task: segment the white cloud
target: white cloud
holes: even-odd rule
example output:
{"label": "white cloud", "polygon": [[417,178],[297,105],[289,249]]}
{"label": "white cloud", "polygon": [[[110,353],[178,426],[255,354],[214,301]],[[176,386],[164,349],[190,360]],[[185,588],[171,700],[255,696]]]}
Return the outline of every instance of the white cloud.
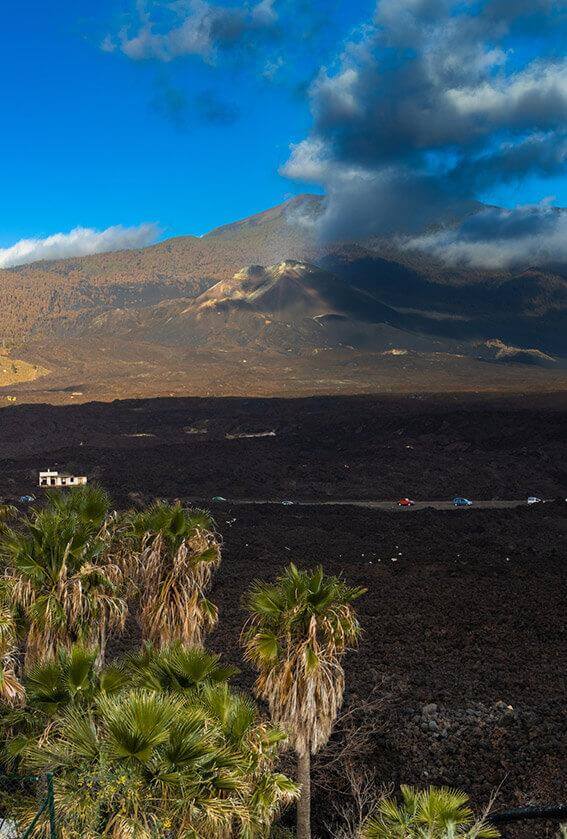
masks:
{"label": "white cloud", "polygon": [[533,120],[533,106],[536,102],[544,113],[547,109],[554,121],[567,115],[567,61],[546,65],[540,62],[535,62],[523,71],[510,78],[503,77],[495,80],[485,80],[477,86],[459,88],[447,91],[447,97],[455,106],[459,114],[490,119],[493,124],[522,123],[525,113]]}
{"label": "white cloud", "polygon": [[[195,55],[207,61],[213,61],[218,47],[231,47],[248,37],[253,42],[262,31],[274,29],[279,18],[274,7],[274,0],[261,0],[256,5],[248,3],[235,6],[214,5],[206,0],[189,0],[188,4],[170,5],[170,11],[186,10],[184,15],[174,15],[175,22],[167,29],[159,31],[147,13],[142,16],[141,28],[131,37],[127,29],[119,33],[119,46],[123,53],[133,60],[156,59],[166,63],[182,56]],[[106,38],[101,47],[109,52],[109,46],[114,47],[114,39]]]}
{"label": "white cloud", "polygon": [[67,233],[59,233],[43,238],[22,239],[10,247],[0,249],[0,268],[6,268],[43,260],[50,260],[88,255],[98,253],[144,247],[154,242],[159,234],[159,228],[154,223],[145,223],[138,226],[126,227],[121,225],[113,226],[101,231],[90,228],[77,227]]}
{"label": "white cloud", "polygon": [[[562,176],[567,160],[567,62],[557,57],[554,39],[546,40],[554,25],[559,32],[566,24],[565,0],[482,0],[478,3],[458,0],[378,0],[374,19],[354,31],[329,69],[322,68],[309,90],[313,123],[306,138],[291,146],[290,156],[280,170],[284,176],[323,187],[326,194],[325,211],[318,216],[318,232],[324,240],[348,240],[386,234],[418,236],[435,225],[465,216],[482,197],[504,184],[521,185],[526,179]],[[565,252],[553,218],[519,213],[525,224],[503,250],[495,229],[485,228],[478,240],[452,241],[458,233],[447,234],[446,258],[473,264],[476,257],[484,265],[507,264],[514,258],[514,248],[526,260],[544,260]],[[530,60],[518,46],[526,36],[541,40],[537,60]],[[425,237],[421,246],[436,252],[443,246],[443,236]],[[472,231],[464,225],[458,235],[466,236]],[[506,218],[496,218],[502,228]]]}
{"label": "white cloud", "polygon": [[545,201],[537,205],[521,206],[512,209],[488,208],[470,216],[456,228],[445,229],[402,242],[407,248],[428,252],[447,265],[465,268],[473,266],[489,269],[503,269],[558,262],[567,262],[567,212],[552,207]]}
{"label": "white cloud", "polygon": [[291,155],[287,162],[280,169],[281,174],[287,177],[308,182],[324,181],[328,174],[325,156],[327,148],[323,140],[316,138],[308,138],[291,146]]}

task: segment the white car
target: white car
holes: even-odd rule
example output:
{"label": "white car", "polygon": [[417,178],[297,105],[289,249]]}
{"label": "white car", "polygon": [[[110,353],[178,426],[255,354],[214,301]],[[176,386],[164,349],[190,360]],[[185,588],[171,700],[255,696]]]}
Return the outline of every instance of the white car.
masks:
{"label": "white car", "polygon": [[538,497],[534,496],[529,496],[527,499],[527,504],[530,505],[538,503],[542,503],[542,499]]}

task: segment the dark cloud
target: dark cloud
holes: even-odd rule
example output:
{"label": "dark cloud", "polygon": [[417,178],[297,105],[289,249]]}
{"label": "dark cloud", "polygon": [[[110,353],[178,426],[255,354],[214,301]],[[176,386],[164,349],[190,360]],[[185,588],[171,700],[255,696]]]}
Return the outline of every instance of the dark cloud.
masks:
{"label": "dark cloud", "polygon": [[519,207],[513,210],[498,208],[487,208],[466,218],[457,228],[442,230],[406,241],[404,246],[428,252],[449,265],[472,266],[501,269],[558,262],[567,262],[567,211],[541,204],[535,206]]}
{"label": "dark cloud", "polygon": [[323,185],[328,193],[327,209],[321,220],[321,234],[326,237],[349,238],[397,230],[409,232],[471,204],[481,191],[531,175],[552,175],[563,170],[567,157],[567,62],[542,52],[536,61],[523,60],[514,51],[514,33],[529,23],[533,33],[545,31],[550,14],[558,25],[564,25],[563,4],[552,0],[499,0],[464,4],[449,0],[380,0],[374,19],[346,44],[336,69],[323,69],[310,89],[314,125],[308,138],[292,148],[292,154],[282,171],[290,177]]}
{"label": "dark cloud", "polygon": [[561,132],[557,131],[546,134],[534,134],[514,144],[503,144],[498,150],[483,156],[462,163],[457,174],[466,189],[472,183],[478,188],[490,187],[494,182],[505,183],[514,182],[528,174],[543,177],[551,177],[564,171],[567,158],[567,131]]}
{"label": "dark cloud", "polygon": [[187,127],[190,108],[188,100],[183,91],[176,87],[172,86],[166,78],[162,78],[157,81],[155,93],[151,100],[151,106],[154,111],[162,116],[166,119],[178,130],[183,130]]}
{"label": "dark cloud", "polygon": [[195,102],[196,111],[201,118],[207,122],[217,125],[228,125],[232,124],[239,119],[240,114],[239,110],[233,103],[222,100],[218,96],[214,91],[204,91],[196,97]]}

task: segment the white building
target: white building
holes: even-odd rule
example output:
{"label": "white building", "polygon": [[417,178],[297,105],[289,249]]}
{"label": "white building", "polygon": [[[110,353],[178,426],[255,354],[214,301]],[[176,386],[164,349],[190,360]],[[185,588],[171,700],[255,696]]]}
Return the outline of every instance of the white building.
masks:
{"label": "white building", "polygon": [[39,471],[39,486],[44,488],[49,487],[54,487],[58,488],[65,487],[73,487],[87,484],[87,476],[76,476],[65,473],[61,473],[49,469],[44,471]]}

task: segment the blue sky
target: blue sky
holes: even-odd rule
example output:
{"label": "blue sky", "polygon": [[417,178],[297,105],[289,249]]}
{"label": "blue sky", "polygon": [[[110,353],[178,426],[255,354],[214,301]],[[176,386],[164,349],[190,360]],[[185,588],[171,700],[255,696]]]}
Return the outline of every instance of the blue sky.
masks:
{"label": "blue sky", "polygon": [[[379,0],[377,14],[372,0],[180,0],[6,0],[0,34],[0,167],[0,250],[26,238],[42,238],[83,226],[99,231],[114,225],[133,226],[154,221],[165,236],[205,232],[213,227],[257,212],[303,191],[340,192],[345,187],[344,162],[337,147],[358,119],[328,106],[355,71],[358,85],[351,97],[377,97],[361,83],[379,68],[376,50],[393,49],[385,35],[398,38],[409,17],[432,30],[431,41],[396,47],[398,61],[410,60],[420,49],[431,50],[437,24],[451,28],[464,6],[440,0]],[[509,74],[545,57],[556,68],[561,56],[564,18],[550,16],[548,7],[560,11],[564,0],[533,0],[524,5],[541,11],[523,27],[510,22],[500,45],[491,44],[490,30],[479,39],[477,51],[504,50]],[[536,203],[550,195],[557,205],[567,206],[566,171],[556,164],[541,178],[540,163],[513,180],[498,178],[476,186],[475,197],[507,207]],[[514,142],[541,137],[559,142],[559,122],[540,124],[535,121],[532,135],[514,135]],[[512,123],[489,137],[480,155],[507,140]],[[333,163],[313,169],[312,151],[317,145]],[[373,146],[373,122],[358,125],[365,133],[363,145]],[[496,0],[511,20],[509,0]],[[369,171],[372,178],[385,171],[383,162]],[[399,166],[415,165],[415,150]],[[504,61],[496,60],[490,72],[496,77]],[[439,19],[422,18],[437,6]],[[457,52],[464,38],[451,36]],[[547,17],[557,25],[543,25]],[[469,26],[475,13],[462,23]]]}
{"label": "blue sky", "polygon": [[[236,55],[222,56],[213,66],[195,55],[166,63],[158,60],[132,61],[120,51],[109,53],[99,47],[106,34],[118,31],[135,5],[111,0],[6,0],[0,32],[0,96],[3,103],[0,148],[2,191],[0,198],[0,247],[26,236],[43,236],[81,226],[101,228],[117,224],[132,225],[147,221],[158,222],[166,235],[199,233],[280,202],[287,195],[302,192],[302,186],[280,176],[277,169],[288,157],[290,142],[300,140],[309,129],[310,117],[304,89],[314,71],[314,57],[308,48],[293,52],[294,66],[285,68],[271,82],[260,75],[266,62],[286,48],[277,41],[263,46],[257,55],[241,63]],[[361,3],[357,15],[349,13],[346,2],[333,13],[333,21],[317,40],[317,45],[331,54],[342,36],[372,5]],[[207,115],[206,99],[227,111]],[[167,112],[181,101],[181,114]]]}

